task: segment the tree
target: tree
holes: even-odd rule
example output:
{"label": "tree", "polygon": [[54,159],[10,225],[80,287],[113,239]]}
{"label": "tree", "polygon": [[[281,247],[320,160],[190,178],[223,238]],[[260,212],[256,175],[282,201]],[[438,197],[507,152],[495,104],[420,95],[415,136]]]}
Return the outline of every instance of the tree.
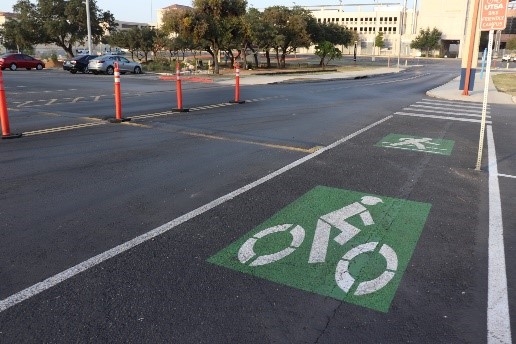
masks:
{"label": "tree", "polygon": [[221,50],[225,51],[238,45],[238,42],[242,42],[242,32],[241,28],[243,23],[242,19],[246,11],[247,2],[244,0],[194,0],[192,10],[171,10],[166,13],[163,18],[164,28],[170,32],[174,32],[188,41],[192,41],[196,45],[203,44],[205,49],[212,57],[215,75],[219,73],[218,56]]}
{"label": "tree", "polygon": [[340,58],[342,57],[342,53],[339,49],[334,46],[334,44],[328,41],[324,41],[315,46],[315,54],[321,58],[319,66],[320,65],[324,69],[327,64],[332,60],[336,58]]}
{"label": "tree", "polygon": [[[69,57],[73,57],[73,46],[78,43],[84,43],[87,38],[87,28],[86,11],[82,0],[38,0],[37,4],[33,4],[28,0],[19,0],[12,8],[17,16],[16,20],[17,24],[9,24],[4,28],[7,37],[16,37],[15,41],[21,42],[54,44],[64,49]],[[103,12],[98,8],[95,0],[90,0],[90,18],[92,38],[94,43],[98,43],[103,35],[105,31],[112,31],[115,27],[114,16],[109,12]]]}
{"label": "tree", "polygon": [[258,67],[258,58],[257,51],[264,51],[266,56],[267,64],[267,68],[270,68],[270,57],[269,50],[273,47],[274,39],[277,34],[275,27],[263,19],[263,13],[254,8],[250,8],[245,16],[245,22],[248,23],[251,43],[251,49],[254,53],[254,58],[257,69]]}
{"label": "tree", "polygon": [[384,36],[383,38],[384,34],[383,32],[380,32],[376,35],[375,40],[375,47],[379,48],[380,51],[385,45]]}
{"label": "tree", "polygon": [[5,23],[0,33],[3,38],[3,45],[10,50],[17,50],[25,52],[33,51],[33,45],[37,43],[41,38],[39,35],[39,24],[34,16],[35,12],[35,5],[27,0],[23,1],[20,1],[12,7],[14,11],[17,15],[17,19],[8,19]]}
{"label": "tree", "polygon": [[430,50],[434,50],[440,47],[440,40],[443,33],[436,28],[431,30],[428,28],[425,30],[421,28],[419,35],[411,42],[410,47],[414,49],[417,49],[421,51],[426,50],[426,56],[429,57]]}
{"label": "tree", "polygon": [[[282,6],[274,6],[265,9],[263,13],[263,19],[277,31],[271,47],[275,50],[278,67],[285,68],[285,59],[287,54],[293,51],[298,47],[309,47],[312,41],[309,29],[316,25],[316,21],[309,11],[297,6],[292,9]],[[281,51],[281,57],[279,54]]]}
{"label": "tree", "polygon": [[516,37],[514,37],[507,41],[506,45],[506,49],[511,50],[516,50]]}

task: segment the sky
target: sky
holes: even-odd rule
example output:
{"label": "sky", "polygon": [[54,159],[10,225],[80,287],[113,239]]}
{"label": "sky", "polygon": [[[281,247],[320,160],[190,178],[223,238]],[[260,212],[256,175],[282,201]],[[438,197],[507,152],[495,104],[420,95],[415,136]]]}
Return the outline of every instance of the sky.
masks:
{"label": "sky", "polygon": [[[159,8],[163,8],[173,4],[187,5],[191,6],[192,0],[145,0],[141,1],[135,0],[130,1],[124,0],[97,0],[97,5],[103,10],[108,10],[115,15],[115,19],[123,21],[148,22],[152,23],[156,21],[156,13]],[[257,8],[264,8],[277,5],[288,6],[298,5],[303,6],[332,5],[339,5],[339,0],[280,0],[247,0],[249,6]],[[12,7],[18,0],[0,0],[0,12],[12,12]],[[372,4],[376,1],[374,0],[342,0],[342,5],[351,4]],[[398,3],[403,4],[403,0],[375,0],[379,3]],[[414,0],[408,0],[407,8],[412,8]],[[351,10],[351,7],[345,6],[344,10]],[[37,2],[34,0],[31,2]]]}

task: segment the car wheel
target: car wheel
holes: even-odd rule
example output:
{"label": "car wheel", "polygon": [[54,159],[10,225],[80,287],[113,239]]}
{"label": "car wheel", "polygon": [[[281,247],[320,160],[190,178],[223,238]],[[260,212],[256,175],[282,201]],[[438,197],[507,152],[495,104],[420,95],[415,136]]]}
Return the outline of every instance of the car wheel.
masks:
{"label": "car wheel", "polygon": [[83,70],[82,72],[85,74],[88,74],[89,72],[89,68],[86,66]]}
{"label": "car wheel", "polygon": [[106,74],[111,75],[115,74],[114,73],[114,68],[112,66],[108,66],[106,70]]}
{"label": "car wheel", "polygon": [[140,67],[136,66],[134,69],[134,74],[141,74],[142,71]]}
{"label": "car wheel", "polygon": [[17,68],[16,64],[14,63],[13,62],[10,66],[10,69],[13,71],[15,71]]}
{"label": "car wheel", "polygon": [[98,71],[94,71],[92,72],[94,75],[98,75]]}
{"label": "car wheel", "polygon": [[42,64],[37,64],[36,69],[38,70],[42,70],[43,68]]}
{"label": "car wheel", "polygon": [[75,74],[78,72],[75,70],[70,70],[70,73]]}

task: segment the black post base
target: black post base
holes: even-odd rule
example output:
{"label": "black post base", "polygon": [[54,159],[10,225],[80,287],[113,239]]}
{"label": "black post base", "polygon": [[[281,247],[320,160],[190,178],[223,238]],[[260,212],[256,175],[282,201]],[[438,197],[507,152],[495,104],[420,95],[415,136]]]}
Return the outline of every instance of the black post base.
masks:
{"label": "black post base", "polygon": [[131,118],[123,118],[119,119],[115,118],[111,118],[107,120],[111,123],[120,123],[124,122],[131,121]]}
{"label": "black post base", "polygon": [[178,112],[189,112],[189,109],[184,108],[180,109],[176,109],[178,108],[174,109],[171,111]]}
{"label": "black post base", "polygon": [[12,134],[6,135],[2,135],[2,139],[11,139],[23,137],[21,136],[24,134],[20,133],[18,134]]}

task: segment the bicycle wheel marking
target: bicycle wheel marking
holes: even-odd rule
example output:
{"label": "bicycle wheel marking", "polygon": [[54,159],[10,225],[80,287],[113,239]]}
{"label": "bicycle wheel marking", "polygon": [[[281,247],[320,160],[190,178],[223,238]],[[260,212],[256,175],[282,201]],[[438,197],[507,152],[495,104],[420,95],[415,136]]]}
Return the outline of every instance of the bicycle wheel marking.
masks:
{"label": "bicycle wheel marking", "polygon": [[387,312],[425,224],[431,205],[429,204],[326,187],[319,185],[283,209],[229,246],[208,259],[212,263],[302,290],[330,297],[380,311]]}

